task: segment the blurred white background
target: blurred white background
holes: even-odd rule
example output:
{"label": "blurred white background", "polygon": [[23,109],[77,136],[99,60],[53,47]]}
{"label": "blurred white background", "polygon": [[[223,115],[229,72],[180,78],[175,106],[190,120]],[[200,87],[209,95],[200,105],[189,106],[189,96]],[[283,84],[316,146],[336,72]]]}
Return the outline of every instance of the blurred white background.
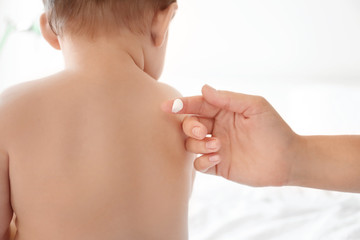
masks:
{"label": "blurred white background", "polygon": [[[300,134],[360,134],[360,1],[352,0],[179,0],[180,8],[171,28],[167,61],[162,81],[174,86],[185,95],[199,94],[202,85],[207,83],[217,88],[265,96],[275,107],[295,131]],[[230,183],[220,179],[198,174],[190,209],[190,238],[194,240],[251,239],[360,239],[360,199],[358,195],[297,188],[275,188],[254,189]],[[0,0],[0,91],[11,85],[44,76],[62,69],[63,65],[61,54],[51,49],[39,35],[37,21],[43,8],[41,0]]]}

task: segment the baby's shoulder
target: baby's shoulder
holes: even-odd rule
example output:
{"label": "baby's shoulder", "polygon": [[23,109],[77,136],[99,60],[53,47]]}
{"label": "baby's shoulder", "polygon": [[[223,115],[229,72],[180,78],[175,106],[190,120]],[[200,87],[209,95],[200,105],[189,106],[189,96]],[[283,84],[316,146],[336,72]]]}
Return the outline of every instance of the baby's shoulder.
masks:
{"label": "baby's shoulder", "polygon": [[50,94],[47,93],[48,83],[48,78],[40,79],[26,82],[15,85],[8,88],[0,93],[0,132],[5,125],[5,129],[9,125],[15,125],[15,123],[21,120],[25,120],[26,117],[35,114],[37,110],[42,104],[46,104],[46,95]]}
{"label": "baby's shoulder", "polygon": [[26,100],[33,95],[34,90],[36,89],[39,84],[38,81],[34,80],[36,81],[31,81],[18,84],[10,87],[4,90],[0,95],[0,111],[6,109],[7,107],[17,105],[15,104],[20,102],[18,101],[26,102]]}
{"label": "baby's shoulder", "polygon": [[0,93],[0,155],[1,151],[5,152],[5,147],[9,139],[9,132],[13,129],[17,127],[18,119],[22,119],[24,114],[23,113],[23,109],[26,104],[27,99],[24,99],[23,96],[25,96],[28,91],[29,86],[34,84],[30,83],[24,83],[11,87]]}
{"label": "baby's shoulder", "polygon": [[50,94],[50,89],[54,89],[54,83],[57,78],[59,78],[56,74],[45,78],[24,82],[10,87],[4,90],[0,95],[0,116],[2,115],[1,112],[11,109],[16,109],[26,107],[35,103],[45,102],[45,97]]}
{"label": "baby's shoulder", "polygon": [[181,93],[173,87],[167,84],[158,82],[159,90],[162,94],[162,96],[168,100],[174,98],[182,97]]}
{"label": "baby's shoulder", "polygon": [[[164,139],[168,137],[173,138],[165,140],[169,142],[173,141],[171,140],[176,140],[178,144],[182,144],[181,143],[183,137],[181,129],[181,125],[184,117],[184,115],[180,115],[170,114],[166,113],[161,110],[161,105],[166,101],[182,97],[179,91],[172,87],[166,84],[162,83],[158,83],[158,91],[159,95],[158,99],[157,106],[158,111],[155,111],[153,115],[155,115],[157,119],[158,123],[158,127],[168,134]],[[175,139],[174,136],[180,137]]]}

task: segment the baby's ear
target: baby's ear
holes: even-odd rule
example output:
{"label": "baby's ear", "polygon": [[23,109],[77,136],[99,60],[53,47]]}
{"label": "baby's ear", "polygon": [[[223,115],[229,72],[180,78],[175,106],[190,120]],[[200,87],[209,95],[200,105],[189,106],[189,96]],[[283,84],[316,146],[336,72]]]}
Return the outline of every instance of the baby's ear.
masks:
{"label": "baby's ear", "polygon": [[45,13],[43,13],[40,18],[40,25],[42,34],[45,39],[51,46],[57,50],[61,50],[61,49],[58,37],[54,32],[50,25],[47,17]]}
{"label": "baby's ear", "polygon": [[178,6],[176,2],[174,2],[165,9],[164,10],[160,10],[156,13],[155,14],[152,22],[151,31],[151,35],[153,42],[156,47],[161,47],[165,42],[169,28],[171,21],[175,15],[176,11],[178,8]]}

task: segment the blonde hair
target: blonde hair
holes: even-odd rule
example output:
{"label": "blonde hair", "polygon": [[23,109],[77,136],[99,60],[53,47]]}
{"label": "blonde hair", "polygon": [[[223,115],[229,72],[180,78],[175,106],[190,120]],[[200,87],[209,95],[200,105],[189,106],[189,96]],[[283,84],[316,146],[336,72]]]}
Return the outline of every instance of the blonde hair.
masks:
{"label": "blonde hair", "polygon": [[72,34],[90,35],[94,36],[99,33],[108,32],[113,32],[125,27],[134,32],[141,33],[145,32],[151,22],[149,21],[156,11],[165,9],[176,0],[43,0],[43,1],[50,26],[56,35],[62,35],[64,32]]}

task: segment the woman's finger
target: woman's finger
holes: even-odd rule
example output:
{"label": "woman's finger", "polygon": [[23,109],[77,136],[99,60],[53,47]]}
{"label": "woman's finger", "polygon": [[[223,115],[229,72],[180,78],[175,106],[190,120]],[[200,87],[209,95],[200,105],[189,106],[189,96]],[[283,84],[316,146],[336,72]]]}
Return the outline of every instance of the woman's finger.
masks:
{"label": "woman's finger", "polygon": [[240,113],[247,117],[257,114],[258,112],[262,112],[272,106],[267,102],[265,98],[258,96],[252,95],[248,95],[234,92],[226,91],[219,91],[207,85],[202,88],[202,93],[205,100],[209,104],[214,107],[216,106],[220,109],[224,109],[231,112]]}
{"label": "woman's finger", "polygon": [[198,117],[194,116],[186,116],[183,122],[183,130],[185,134],[189,137],[201,140],[205,138],[207,134],[211,134],[213,129],[214,121],[213,119],[203,118]]}
{"label": "woman's finger", "polygon": [[196,159],[195,158],[194,166],[197,171],[205,173],[210,174],[216,175],[217,171],[216,170],[217,165],[221,162],[220,156],[217,154],[206,154],[208,155],[203,155]]}
{"label": "woman's finger", "polygon": [[201,96],[195,96],[193,97],[186,97],[174,100],[167,101],[165,102],[161,105],[161,109],[165,112],[169,113],[182,114],[193,114],[198,115],[204,117],[212,118],[216,116],[219,112],[221,109],[212,105],[205,101],[203,97]]}
{"label": "woman's finger", "polygon": [[220,140],[219,140],[215,138],[206,138],[203,140],[199,140],[192,138],[188,138],[186,141],[186,150],[189,152],[199,154],[206,154],[218,152],[220,150],[221,146]]}

